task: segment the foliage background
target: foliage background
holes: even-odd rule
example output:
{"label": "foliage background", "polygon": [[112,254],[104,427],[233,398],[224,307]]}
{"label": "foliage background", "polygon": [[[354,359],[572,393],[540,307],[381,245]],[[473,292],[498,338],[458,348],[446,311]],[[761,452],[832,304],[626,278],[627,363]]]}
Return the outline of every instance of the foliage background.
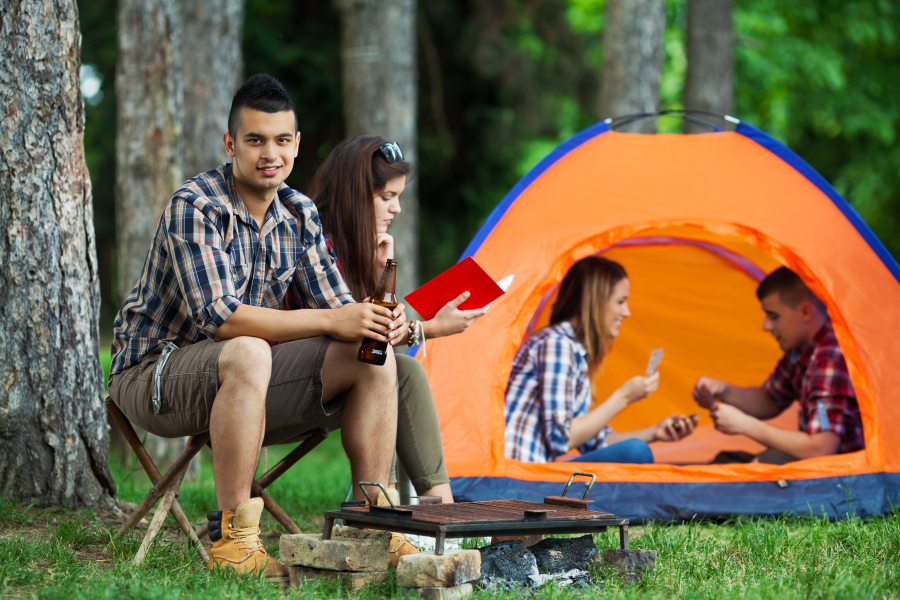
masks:
{"label": "foliage background", "polygon": [[[605,0],[430,0],[419,2],[419,109],[420,163],[417,170],[420,188],[422,277],[428,279],[453,263],[489,212],[522,175],[559,142],[604,116],[595,112],[602,60]],[[851,202],[896,258],[900,253],[900,4],[890,0],[735,0],[736,116],[773,134],[807,160]],[[245,74],[267,71],[285,82],[300,110],[301,150],[289,184],[303,191],[317,166],[343,135],[338,14],[331,3],[247,0],[243,44]],[[79,0],[83,38],[82,59],[102,76],[101,99],[86,109],[86,149],[94,190],[95,215],[103,297],[102,334],[108,334],[116,306],[111,294],[114,259],[115,105],[115,0]],[[686,0],[666,0],[667,22],[660,108],[680,108],[686,69]],[[678,120],[660,119],[660,132],[680,132]]]}

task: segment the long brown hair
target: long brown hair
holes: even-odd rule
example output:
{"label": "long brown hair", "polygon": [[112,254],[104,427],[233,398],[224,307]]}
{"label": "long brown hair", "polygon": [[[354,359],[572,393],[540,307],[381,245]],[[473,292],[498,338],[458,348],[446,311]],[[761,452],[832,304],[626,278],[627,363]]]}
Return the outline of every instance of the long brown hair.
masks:
{"label": "long brown hair", "polygon": [[589,368],[592,374],[601,366],[606,355],[611,348],[612,339],[606,325],[606,311],[615,285],[627,277],[626,271],[619,263],[597,256],[590,256],[576,262],[569,270],[561,282],[558,295],[551,310],[550,325],[554,325],[563,321],[572,321],[578,338],[586,347]]}
{"label": "long brown hair", "polygon": [[337,256],[342,275],[355,299],[361,300],[373,292],[377,275],[375,267],[376,233],[373,200],[385,187],[389,181],[399,177],[408,177],[412,171],[411,164],[403,160],[389,164],[379,149],[388,140],[376,135],[361,134],[346,139],[336,146],[316,172],[310,188],[310,197],[317,206],[323,226]]}

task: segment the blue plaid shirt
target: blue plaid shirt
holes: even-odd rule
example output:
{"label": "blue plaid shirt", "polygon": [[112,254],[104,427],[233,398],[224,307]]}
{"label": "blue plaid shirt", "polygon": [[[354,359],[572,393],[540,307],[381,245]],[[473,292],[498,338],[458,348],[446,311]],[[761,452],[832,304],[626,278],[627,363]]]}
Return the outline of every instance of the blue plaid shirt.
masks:
{"label": "blue plaid shirt", "polygon": [[282,184],[260,228],[234,189],[231,164],[223,164],[186,182],[176,191],[161,218],[140,278],[115,320],[111,375],[133,366],[161,343],[172,342],[179,347],[215,336],[217,328],[242,304],[279,309],[312,308],[336,308],[354,301],[326,248],[317,210],[310,199]]}
{"label": "blue plaid shirt", "polygon": [[[586,350],[576,336],[573,326],[565,321],[542,329],[529,338],[515,356],[505,394],[505,454],[509,458],[525,462],[550,462],[569,451],[570,427],[572,419],[587,414],[591,407],[592,394]],[[606,446],[605,436],[613,430],[607,427],[577,448],[582,454]]]}

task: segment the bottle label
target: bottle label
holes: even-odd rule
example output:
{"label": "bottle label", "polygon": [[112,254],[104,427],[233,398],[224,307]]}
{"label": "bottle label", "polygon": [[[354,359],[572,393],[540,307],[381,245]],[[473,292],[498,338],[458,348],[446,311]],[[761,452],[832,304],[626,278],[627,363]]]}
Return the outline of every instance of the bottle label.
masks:
{"label": "bottle label", "polygon": [[373,349],[369,351],[373,354],[380,355],[384,354],[384,352],[380,350],[376,349]]}

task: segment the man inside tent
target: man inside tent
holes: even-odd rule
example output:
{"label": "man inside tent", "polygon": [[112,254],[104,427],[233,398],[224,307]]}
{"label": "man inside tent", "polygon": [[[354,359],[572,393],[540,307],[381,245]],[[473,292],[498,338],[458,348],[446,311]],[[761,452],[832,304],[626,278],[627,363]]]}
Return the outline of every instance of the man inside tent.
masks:
{"label": "man inside tent", "polygon": [[[759,285],[756,293],[765,314],[763,329],[773,335],[784,353],[771,375],[761,386],[745,388],[701,376],[693,388],[694,399],[701,406],[710,410],[716,429],[724,433],[745,435],[765,446],[767,450],[755,456],[745,452],[721,452],[712,463],[754,462],[780,464],[813,457],[853,452],[865,447],[859,408],[843,354],[838,344],[825,306],[792,270],[782,266],[768,275]],[[799,431],[790,431],[774,427],[764,422],[786,410],[796,399],[799,403]]]}

